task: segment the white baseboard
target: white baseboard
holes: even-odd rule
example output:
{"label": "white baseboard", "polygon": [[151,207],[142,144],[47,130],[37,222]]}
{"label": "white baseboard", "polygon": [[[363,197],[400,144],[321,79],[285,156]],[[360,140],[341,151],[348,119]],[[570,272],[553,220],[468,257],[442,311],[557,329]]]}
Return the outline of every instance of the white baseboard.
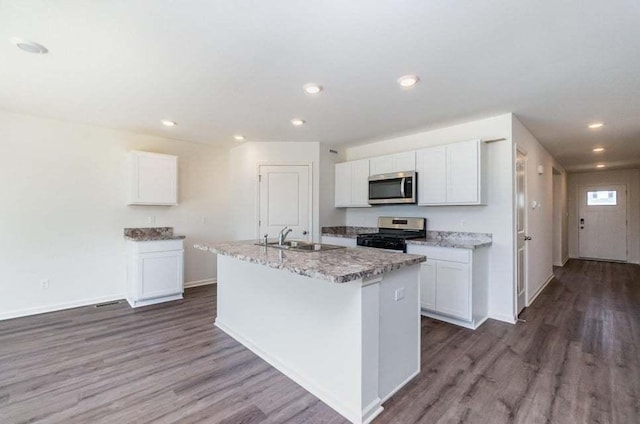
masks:
{"label": "white baseboard", "polygon": [[18,310],[8,312],[0,313],[0,320],[5,320],[15,318],[52,312],[68,309],[92,305],[100,303],[116,301],[117,300],[121,300],[125,298],[125,294],[117,294],[115,295],[79,300],[71,302],[61,303],[57,304]]}
{"label": "white baseboard", "polygon": [[553,279],[554,278],[554,274],[552,273],[546,280],[538,290],[527,303],[527,306],[529,306],[533,304],[533,303],[540,294]]}
{"label": "white baseboard", "polygon": [[183,286],[185,289],[188,288],[196,287],[201,286],[214,284],[218,283],[216,278],[210,278],[212,279],[207,279],[188,282],[185,282]]}
{"label": "white baseboard", "polygon": [[294,370],[273,356],[267,353],[258,347],[250,340],[241,335],[216,318],[215,322],[215,326],[226,333],[286,376],[294,381],[323,402],[353,423],[369,424],[378,415],[384,410],[379,399],[366,407],[364,411],[357,411],[344,404],[341,400],[337,398],[325,390],[312,380]]}
{"label": "white baseboard", "polygon": [[132,308],[147,306],[166,302],[183,299],[182,293],[174,295],[144,300],[140,300],[136,301],[128,297],[126,299],[129,304]]}
{"label": "white baseboard", "polygon": [[562,265],[560,266],[563,266],[569,261],[570,257],[568,256],[564,258],[562,262]]}
{"label": "white baseboard", "polygon": [[506,315],[502,314],[493,314],[489,313],[488,318],[504,322],[511,324],[515,324],[517,319],[513,316]]}

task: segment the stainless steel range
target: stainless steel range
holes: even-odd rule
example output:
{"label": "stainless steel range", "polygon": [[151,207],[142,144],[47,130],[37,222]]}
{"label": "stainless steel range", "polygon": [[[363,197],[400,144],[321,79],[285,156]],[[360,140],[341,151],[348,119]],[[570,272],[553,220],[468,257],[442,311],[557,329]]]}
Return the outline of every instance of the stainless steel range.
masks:
{"label": "stainless steel range", "polygon": [[361,234],[357,236],[357,245],[406,252],[406,240],[426,237],[426,219],[415,217],[379,217],[378,222],[378,233],[368,234]]}

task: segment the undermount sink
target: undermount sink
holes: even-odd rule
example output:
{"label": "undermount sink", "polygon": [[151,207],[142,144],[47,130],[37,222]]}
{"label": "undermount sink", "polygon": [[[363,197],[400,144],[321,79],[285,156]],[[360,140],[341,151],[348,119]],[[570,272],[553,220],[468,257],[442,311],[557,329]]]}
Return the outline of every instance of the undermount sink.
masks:
{"label": "undermount sink", "polygon": [[[346,247],[344,246],[332,245],[328,244],[314,243],[310,243],[299,241],[291,240],[293,241],[286,241],[281,245],[277,242],[271,242],[267,243],[267,247],[270,247],[278,249],[294,251],[303,252],[313,252],[330,250],[341,249]],[[264,243],[257,243],[255,244],[264,246]]]}

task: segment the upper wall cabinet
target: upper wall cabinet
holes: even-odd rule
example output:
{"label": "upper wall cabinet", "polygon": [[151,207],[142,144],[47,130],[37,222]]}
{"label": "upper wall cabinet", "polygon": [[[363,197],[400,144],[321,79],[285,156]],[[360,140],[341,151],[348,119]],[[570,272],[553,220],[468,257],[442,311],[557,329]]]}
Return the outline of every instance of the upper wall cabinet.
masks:
{"label": "upper wall cabinet", "polygon": [[416,170],[416,151],[411,151],[376,157],[370,159],[370,168],[369,175],[373,175],[384,174]]}
{"label": "upper wall cabinet", "polygon": [[131,151],[128,156],[129,164],[130,183],[129,198],[128,204],[133,205],[178,205],[177,193],[178,181],[178,160],[177,156],[139,151]]}
{"label": "upper wall cabinet", "polygon": [[469,141],[428,148],[417,151],[416,158],[416,169],[418,173],[418,205],[477,205],[484,204],[485,192],[484,163],[484,144],[478,139]]}
{"label": "upper wall cabinet", "polygon": [[368,190],[369,160],[367,159],[339,163],[335,165],[335,207],[371,207],[368,203]]}

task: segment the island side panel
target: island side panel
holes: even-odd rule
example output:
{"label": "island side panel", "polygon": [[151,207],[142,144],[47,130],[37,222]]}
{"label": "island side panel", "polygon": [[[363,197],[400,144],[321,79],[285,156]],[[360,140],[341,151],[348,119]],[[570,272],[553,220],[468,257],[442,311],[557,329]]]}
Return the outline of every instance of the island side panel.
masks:
{"label": "island side panel", "polygon": [[406,384],[420,372],[420,345],[421,313],[419,297],[419,265],[415,265],[384,274],[380,287],[380,362],[379,395],[383,402]]}
{"label": "island side panel", "polygon": [[379,321],[370,318],[378,314],[378,283],[363,287],[361,280],[341,284],[310,278],[225,256],[218,254],[218,303],[216,325],[354,423],[368,422],[381,412],[378,385],[378,363],[374,360],[362,360],[366,352],[378,351]]}

